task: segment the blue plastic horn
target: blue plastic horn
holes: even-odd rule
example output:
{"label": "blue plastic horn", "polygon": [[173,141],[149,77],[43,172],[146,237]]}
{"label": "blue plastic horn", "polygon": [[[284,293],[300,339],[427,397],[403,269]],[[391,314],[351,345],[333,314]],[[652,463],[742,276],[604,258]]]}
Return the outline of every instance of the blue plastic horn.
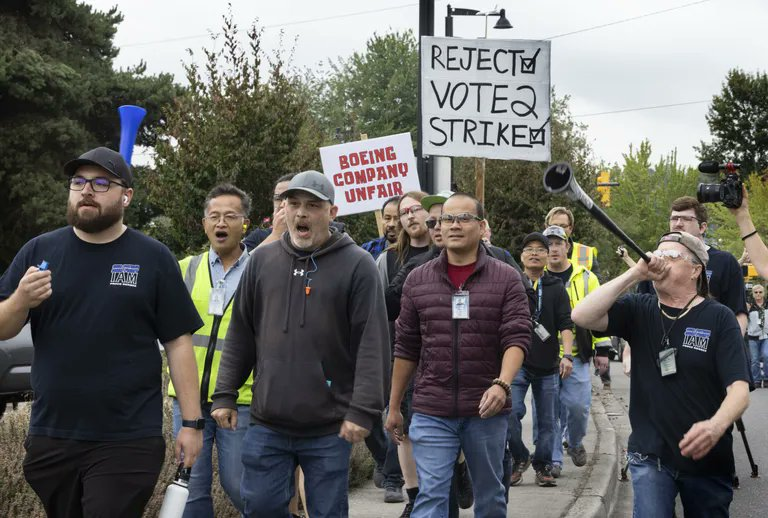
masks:
{"label": "blue plastic horn", "polygon": [[131,164],[132,155],[139,127],[143,119],[146,115],[146,110],[138,106],[130,105],[122,105],[118,109],[121,125],[120,148],[120,153],[129,165]]}

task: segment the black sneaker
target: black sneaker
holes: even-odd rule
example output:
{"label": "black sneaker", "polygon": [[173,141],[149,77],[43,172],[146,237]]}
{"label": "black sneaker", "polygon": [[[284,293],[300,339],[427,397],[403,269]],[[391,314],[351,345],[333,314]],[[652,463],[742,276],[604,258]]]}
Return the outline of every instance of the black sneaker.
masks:
{"label": "black sneaker", "polygon": [[568,454],[571,458],[575,466],[580,467],[584,466],[587,462],[587,453],[583,445],[578,447],[572,447],[568,449]]}
{"label": "black sneaker", "polygon": [[554,487],[557,485],[554,477],[552,473],[552,467],[549,465],[545,465],[545,466],[536,471],[536,475],[535,476],[536,482],[539,487]]}
{"label": "black sneaker", "polygon": [[462,509],[468,509],[474,504],[473,491],[473,487],[471,478],[466,461],[461,463],[456,463],[454,467],[454,480],[456,484],[458,505]]}
{"label": "black sneaker", "polygon": [[373,480],[375,487],[380,488],[384,488],[385,476],[384,471],[382,465],[376,465],[373,475]]}
{"label": "black sneaker", "polygon": [[413,510],[414,504],[413,502],[408,502],[405,506],[405,507],[402,513],[399,518],[410,518]]}

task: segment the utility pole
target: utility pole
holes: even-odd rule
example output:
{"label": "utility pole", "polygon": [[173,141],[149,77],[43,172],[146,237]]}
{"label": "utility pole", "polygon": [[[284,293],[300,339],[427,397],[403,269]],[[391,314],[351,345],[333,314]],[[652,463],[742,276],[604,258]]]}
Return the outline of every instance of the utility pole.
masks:
{"label": "utility pole", "polygon": [[422,36],[434,36],[434,0],[419,0],[419,43],[418,47],[419,51],[419,74],[418,97],[417,162],[418,173],[421,187],[423,191],[430,193],[434,191],[434,182],[431,157],[423,158],[422,140],[423,136],[422,119],[422,86],[421,75],[422,65],[421,61],[422,51]]}

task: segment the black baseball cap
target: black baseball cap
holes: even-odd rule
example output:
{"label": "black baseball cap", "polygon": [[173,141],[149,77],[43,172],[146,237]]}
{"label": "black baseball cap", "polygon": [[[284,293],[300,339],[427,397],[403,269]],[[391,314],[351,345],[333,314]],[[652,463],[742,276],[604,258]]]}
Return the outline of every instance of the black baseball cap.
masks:
{"label": "black baseball cap", "polygon": [[133,178],[131,169],[121,154],[111,149],[104,147],[98,147],[84,153],[77,158],[66,163],[64,167],[65,173],[70,177],[74,175],[79,167],[87,165],[92,165],[100,167],[123,181],[127,187],[131,187],[133,183]]}
{"label": "black baseball cap", "polygon": [[522,245],[524,247],[529,243],[535,241],[540,242],[549,251],[549,242],[548,238],[539,232],[533,232],[525,236],[523,240]]}

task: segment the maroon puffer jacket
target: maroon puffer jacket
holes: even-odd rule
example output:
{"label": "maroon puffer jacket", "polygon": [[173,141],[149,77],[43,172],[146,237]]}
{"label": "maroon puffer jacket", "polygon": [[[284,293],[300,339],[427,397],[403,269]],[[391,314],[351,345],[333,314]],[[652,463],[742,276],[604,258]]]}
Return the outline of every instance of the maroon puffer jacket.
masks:
{"label": "maroon puffer jacket", "polygon": [[[412,411],[429,415],[445,417],[474,417],[479,415],[478,407],[483,394],[500,374],[502,357],[507,348],[517,346],[527,353],[530,342],[531,324],[528,300],[520,275],[514,268],[487,255],[480,246],[476,268],[463,286],[469,293],[470,320],[456,320],[452,319],[452,294],[456,291],[447,274],[447,257],[445,251],[437,258],[417,268],[408,276],[403,289],[400,315],[396,322],[395,357],[418,362]],[[509,412],[511,404],[508,398],[503,412]]]}

